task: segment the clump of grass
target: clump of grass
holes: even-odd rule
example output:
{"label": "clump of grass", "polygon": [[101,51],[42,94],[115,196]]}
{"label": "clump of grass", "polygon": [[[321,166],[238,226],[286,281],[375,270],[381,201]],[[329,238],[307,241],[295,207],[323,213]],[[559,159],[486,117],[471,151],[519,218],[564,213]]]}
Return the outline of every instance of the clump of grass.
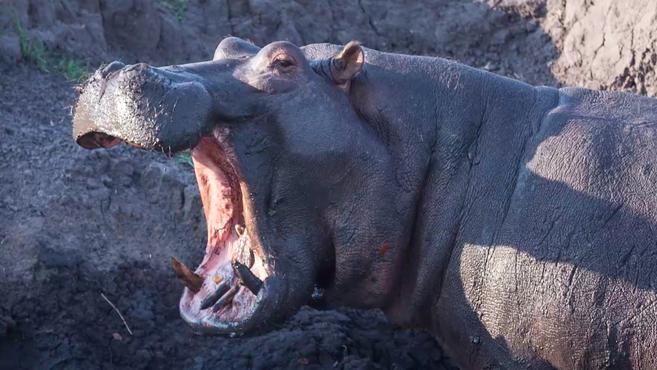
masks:
{"label": "clump of grass", "polygon": [[173,12],[173,13],[179,22],[183,22],[182,21],[187,11],[188,4],[188,0],[160,0],[161,3],[168,9]]}
{"label": "clump of grass", "polygon": [[48,51],[42,41],[31,39],[26,31],[23,27],[20,21],[16,20],[15,25],[19,40],[21,52],[24,58],[34,64],[39,69],[44,72],[49,72],[49,67],[47,55]]}
{"label": "clump of grass", "polygon": [[55,72],[64,75],[68,80],[80,83],[87,79],[90,75],[91,71],[88,65],[82,61],[53,52],[47,48],[41,40],[32,39],[20,22],[16,19],[15,26],[18,35],[22,55],[26,60],[34,65],[40,70],[47,73]]}
{"label": "clump of grass", "polygon": [[178,162],[193,168],[193,162],[191,157],[191,153],[188,149],[176,155],[175,157]]}
{"label": "clump of grass", "polygon": [[87,80],[90,76],[91,72],[89,66],[77,60],[69,58],[63,58],[58,61],[57,66],[57,70],[65,76],[68,80],[77,82],[81,83]]}

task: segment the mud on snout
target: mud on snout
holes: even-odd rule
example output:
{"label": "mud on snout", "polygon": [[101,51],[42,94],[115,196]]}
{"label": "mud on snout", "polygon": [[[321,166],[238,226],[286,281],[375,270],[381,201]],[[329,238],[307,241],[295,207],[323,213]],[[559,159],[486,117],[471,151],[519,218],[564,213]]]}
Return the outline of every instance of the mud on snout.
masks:
{"label": "mud on snout", "polygon": [[96,72],[83,88],[74,113],[73,136],[77,143],[86,149],[107,148],[123,142],[143,149],[161,151],[169,155],[184,149],[190,149],[207,224],[207,243],[203,260],[193,271],[175,258],[171,261],[176,274],[184,283],[185,287],[179,305],[182,318],[199,332],[214,334],[242,333],[263,327],[286,316],[300,305],[302,291],[290,283],[295,280],[293,271],[280,264],[274,267],[275,256],[265,252],[256,224],[246,210],[253,208],[242,181],[239,164],[226,140],[226,129],[215,127],[216,119],[213,113],[211,97],[203,83],[193,76],[182,72],[140,64],[128,66],[115,62]]}

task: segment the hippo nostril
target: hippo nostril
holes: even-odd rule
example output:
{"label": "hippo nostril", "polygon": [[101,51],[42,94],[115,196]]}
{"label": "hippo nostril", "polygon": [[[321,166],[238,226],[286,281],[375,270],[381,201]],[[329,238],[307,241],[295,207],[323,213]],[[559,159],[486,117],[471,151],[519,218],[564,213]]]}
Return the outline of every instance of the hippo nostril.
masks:
{"label": "hippo nostril", "polygon": [[148,64],[141,62],[143,63],[138,63],[125,67],[124,71],[128,72],[135,71],[146,71],[150,69],[150,67]]}
{"label": "hippo nostril", "polygon": [[117,71],[125,67],[124,63],[117,61],[115,61],[106,66],[101,70],[101,74],[102,78],[106,78],[110,73]]}

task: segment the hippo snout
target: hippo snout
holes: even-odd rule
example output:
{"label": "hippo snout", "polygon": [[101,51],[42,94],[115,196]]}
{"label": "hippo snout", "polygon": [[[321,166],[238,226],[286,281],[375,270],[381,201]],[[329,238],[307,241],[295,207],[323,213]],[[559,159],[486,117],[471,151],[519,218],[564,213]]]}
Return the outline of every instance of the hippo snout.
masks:
{"label": "hippo snout", "polygon": [[188,73],[178,73],[141,63],[128,65],[115,61],[97,71],[83,87],[82,92],[75,109],[73,135],[77,143],[88,149],[111,146],[123,142],[146,149],[155,149],[170,153],[189,148],[195,145],[201,137],[210,130],[213,122],[211,115],[212,109],[211,97],[200,79]]}

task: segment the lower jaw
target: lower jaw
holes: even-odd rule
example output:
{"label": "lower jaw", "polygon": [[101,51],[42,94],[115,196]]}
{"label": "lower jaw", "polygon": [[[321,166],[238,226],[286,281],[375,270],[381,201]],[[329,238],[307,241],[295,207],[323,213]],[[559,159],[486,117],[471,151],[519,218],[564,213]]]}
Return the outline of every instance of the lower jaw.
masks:
{"label": "lower jaw", "polygon": [[[220,327],[225,327],[245,321],[251,316],[256,305],[258,291],[251,291],[244,283],[235,270],[232,258],[227,253],[206,257],[195,271],[196,275],[201,277],[203,281],[199,289],[195,291],[188,287],[185,288],[179,306],[182,317],[191,324]],[[250,269],[257,278],[261,281],[266,278],[263,273],[264,269],[260,263],[254,263]]]}

